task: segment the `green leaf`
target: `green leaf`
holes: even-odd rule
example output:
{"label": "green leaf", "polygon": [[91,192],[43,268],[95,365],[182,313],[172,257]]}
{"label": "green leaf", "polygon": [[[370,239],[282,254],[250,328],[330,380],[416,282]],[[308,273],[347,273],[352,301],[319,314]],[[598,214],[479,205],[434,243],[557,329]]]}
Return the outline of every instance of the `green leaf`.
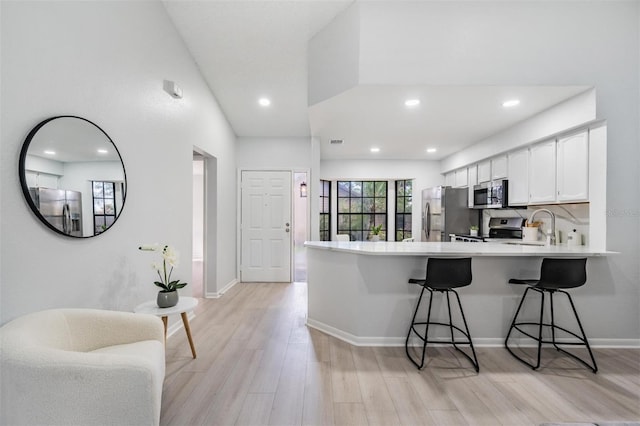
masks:
{"label": "green leaf", "polygon": [[169,290],[169,289],[164,283],[157,281],[155,281],[154,284],[159,287],[165,290]]}
{"label": "green leaf", "polygon": [[188,283],[184,282],[186,283],[183,283],[175,285],[175,288],[178,289],[185,287]]}

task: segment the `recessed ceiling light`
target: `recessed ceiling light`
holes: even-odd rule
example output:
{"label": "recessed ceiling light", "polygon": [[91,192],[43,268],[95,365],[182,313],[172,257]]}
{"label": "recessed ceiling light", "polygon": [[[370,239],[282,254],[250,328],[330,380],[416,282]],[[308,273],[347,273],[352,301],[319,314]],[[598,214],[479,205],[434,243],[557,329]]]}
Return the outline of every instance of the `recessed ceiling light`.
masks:
{"label": "recessed ceiling light", "polygon": [[99,149],[96,151],[100,154],[107,154],[108,152],[108,150],[104,149]]}
{"label": "recessed ceiling light", "polygon": [[264,107],[269,106],[271,103],[270,99],[266,98],[262,97],[264,98],[260,98],[258,101],[259,104]]}
{"label": "recessed ceiling light", "polygon": [[44,154],[49,155],[55,155],[56,153],[55,151],[51,150],[46,150],[45,149]]}
{"label": "recessed ceiling light", "polygon": [[373,147],[369,150],[371,151],[369,152],[376,153],[380,152],[380,148],[377,147]]}
{"label": "recessed ceiling light", "polygon": [[429,148],[425,151],[428,153],[434,153],[438,150],[435,148]]}
{"label": "recessed ceiling light", "polygon": [[520,101],[517,99],[514,99],[510,100],[503,102],[502,106],[505,107],[512,107],[516,106],[520,104]]}
{"label": "recessed ceiling light", "polygon": [[419,105],[420,104],[420,100],[418,99],[409,99],[405,101],[405,106],[410,107],[414,107]]}

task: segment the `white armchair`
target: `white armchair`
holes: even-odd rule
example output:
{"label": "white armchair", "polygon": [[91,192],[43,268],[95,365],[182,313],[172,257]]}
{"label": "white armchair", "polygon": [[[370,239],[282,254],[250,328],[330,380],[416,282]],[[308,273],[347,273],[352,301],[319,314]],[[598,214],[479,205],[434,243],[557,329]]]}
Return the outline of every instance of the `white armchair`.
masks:
{"label": "white armchair", "polygon": [[15,319],[0,328],[0,375],[1,379],[0,412],[0,425],[158,425],[165,368],[163,324],[159,318],[149,315],[112,311],[84,309],[57,309],[38,312]]}

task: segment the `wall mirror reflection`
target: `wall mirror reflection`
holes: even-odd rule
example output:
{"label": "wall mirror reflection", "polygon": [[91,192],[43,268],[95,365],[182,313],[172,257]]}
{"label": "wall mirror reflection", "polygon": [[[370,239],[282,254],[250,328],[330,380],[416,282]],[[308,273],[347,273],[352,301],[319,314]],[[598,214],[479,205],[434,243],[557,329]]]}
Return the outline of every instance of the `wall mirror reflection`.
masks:
{"label": "wall mirror reflection", "polygon": [[56,116],[43,121],[33,128],[24,142],[20,157],[19,172],[22,189],[28,204],[39,219],[48,227],[58,233],[72,237],[92,237],[100,234],[110,228],[120,215],[126,198],[126,177],[124,165],[117,149],[110,137],[98,126],[90,121],[80,117],[70,116]]}

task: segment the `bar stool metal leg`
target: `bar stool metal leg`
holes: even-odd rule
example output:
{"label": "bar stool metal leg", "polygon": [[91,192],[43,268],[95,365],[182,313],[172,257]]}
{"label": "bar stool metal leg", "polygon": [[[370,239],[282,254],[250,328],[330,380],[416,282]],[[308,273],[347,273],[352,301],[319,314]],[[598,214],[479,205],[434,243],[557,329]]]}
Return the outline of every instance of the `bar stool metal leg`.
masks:
{"label": "bar stool metal leg", "polygon": [[[537,323],[517,323],[518,316],[525,301],[532,287],[527,287],[525,291],[519,304],[509,329],[507,336],[506,336],[504,345],[508,352],[518,360],[523,363],[535,370],[539,367],[540,357],[540,350],[541,344],[539,342],[538,349],[538,361],[537,366],[529,362],[515,353],[513,351],[508,345],[509,339],[513,330],[515,329],[533,339],[537,338],[525,331],[518,328],[518,325],[534,325]],[[538,337],[539,339],[541,337],[542,327],[540,326]]]}
{"label": "bar stool metal leg", "polygon": [[576,309],[570,294],[564,291],[558,290],[560,292],[565,294],[568,298],[581,333],[582,337],[577,336],[573,333],[569,332],[580,339],[587,349],[593,365],[590,365],[586,362],[580,358],[573,354],[559,347],[558,350],[570,356],[580,362],[587,367],[591,369],[596,374],[598,370],[596,362],[592,351],[580,320]]}
{"label": "bar stool metal leg", "polygon": [[[405,350],[408,358],[419,370],[425,365],[426,349],[429,342],[429,329],[434,325],[448,327],[451,341],[444,341],[438,338],[436,342],[454,345],[455,349],[463,354],[473,364],[475,371],[479,372],[479,366],[464,313],[458,293],[452,289],[470,285],[472,280],[471,265],[471,258],[444,259],[432,258],[427,260],[427,273],[425,279],[410,279],[408,283],[421,285],[422,289],[414,312],[405,343]],[[434,293],[446,294],[448,322],[431,321]],[[451,304],[449,292],[455,293],[458,305],[464,324],[464,330],[460,327],[453,324],[451,309]],[[413,333],[422,341],[422,353],[419,360],[414,357],[409,350],[409,342]],[[425,290],[429,291],[429,302],[426,321],[416,319],[421,305]],[[472,352],[473,358],[463,351],[458,345],[469,344]],[[456,341],[455,330],[463,334],[467,340],[460,339]],[[418,330],[418,326],[425,326],[424,335]]]}
{"label": "bar stool metal leg", "polygon": [[[479,372],[479,365],[474,347],[472,341],[464,312],[462,308],[461,302],[458,293],[454,290],[449,290],[455,294],[458,304],[463,322],[465,329],[463,333],[467,338],[473,355],[473,360],[469,355],[463,351],[457,346],[453,337],[453,328],[456,327],[452,325],[451,329],[453,346],[467,358],[472,363],[474,367],[476,372]],[[449,312],[450,324],[451,322],[451,311],[449,306]],[[447,293],[447,300],[449,304],[448,292]]]}

